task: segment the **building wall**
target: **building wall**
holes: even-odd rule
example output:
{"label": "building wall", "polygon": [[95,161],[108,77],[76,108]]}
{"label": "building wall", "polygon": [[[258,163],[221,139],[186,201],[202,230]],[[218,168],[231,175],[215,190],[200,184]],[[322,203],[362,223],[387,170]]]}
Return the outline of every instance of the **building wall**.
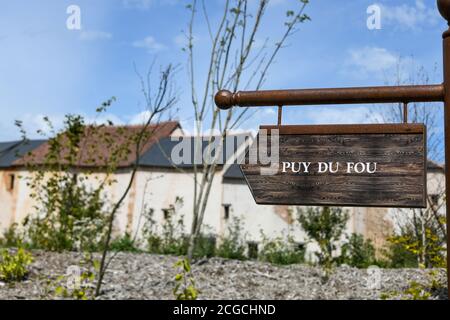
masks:
{"label": "building wall", "polygon": [[[0,230],[9,226],[14,222],[17,209],[19,189],[16,177],[16,172],[12,170],[0,170],[0,205],[1,203],[0,212]],[[14,184],[13,188],[11,188],[12,179],[14,179]]]}
{"label": "building wall", "polygon": [[[268,206],[256,204],[247,185],[242,181],[229,180],[224,182],[223,187],[223,198],[222,203],[230,205],[230,218],[226,221],[222,218],[222,230],[226,230],[228,224],[232,217],[240,218],[243,226],[247,234],[248,241],[262,241],[262,236],[261,231],[263,231],[264,235],[271,238],[281,236],[285,237],[289,235],[294,237],[297,242],[305,242],[305,234],[299,227],[295,220],[295,213],[294,209],[287,206]],[[222,208],[222,216],[225,208]]]}
{"label": "building wall", "polygon": [[354,208],[352,212],[353,213],[352,220],[353,223],[351,232],[363,235],[365,239],[370,239],[377,250],[385,247],[387,237],[388,238],[392,234],[394,229],[392,220],[389,217],[389,209],[381,208]]}
{"label": "building wall", "polygon": [[[28,215],[37,213],[35,208],[36,202],[30,196],[33,190],[27,185],[31,172],[21,169],[11,170],[0,171],[0,199],[2,206],[0,213],[0,231],[2,232],[14,223],[21,224]],[[126,187],[129,180],[130,175],[129,171],[120,171],[109,178],[114,179],[118,182],[113,184],[105,189],[106,193],[110,195],[112,199],[117,199]],[[130,192],[130,195],[125,199],[124,204],[119,211],[118,218],[115,224],[115,228],[117,232],[121,232],[125,230],[127,222],[126,218],[127,212],[126,208],[131,205],[130,196],[134,193]],[[106,174],[101,173],[90,175],[89,185],[94,188],[102,181],[106,178]],[[15,176],[13,189],[9,188],[11,174]]]}
{"label": "building wall", "polygon": [[[129,222],[129,231],[135,232],[142,229],[145,220],[144,210],[152,209],[154,213],[153,219],[161,225],[164,223],[164,210],[176,205],[176,198],[182,199],[182,204],[176,208],[176,220],[183,215],[184,219],[185,232],[189,232],[192,221],[193,199],[193,191],[194,177],[192,172],[188,172],[184,173],[173,170],[149,168],[139,170],[136,181],[136,194],[134,198],[135,206],[132,216],[132,221]],[[204,219],[205,231],[206,233],[210,232],[215,234],[219,233],[221,200],[221,181],[219,172],[213,181]]]}
{"label": "building wall", "polygon": [[[427,192],[429,197],[439,196],[438,210],[441,214],[445,214],[444,195],[445,189],[445,176],[444,171],[440,170],[429,170],[427,176]],[[412,217],[414,211],[410,209],[390,209],[388,216],[393,225],[394,232],[399,232],[399,226]],[[415,209],[418,210],[427,210],[425,209]]]}
{"label": "building wall", "polygon": [[[11,169],[11,170],[0,171],[0,200],[1,204],[0,219],[0,230],[2,232],[14,223],[17,223],[21,221],[26,217],[28,213],[32,212],[34,203],[30,195],[30,189],[27,185],[26,179],[29,175],[28,171]],[[11,177],[14,176],[14,184],[11,186]]]}

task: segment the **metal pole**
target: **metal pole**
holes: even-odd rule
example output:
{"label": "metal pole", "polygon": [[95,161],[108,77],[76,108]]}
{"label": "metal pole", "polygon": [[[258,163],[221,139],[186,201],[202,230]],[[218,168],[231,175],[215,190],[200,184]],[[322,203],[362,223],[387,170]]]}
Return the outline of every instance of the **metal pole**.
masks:
{"label": "metal pole", "polygon": [[445,164],[446,186],[446,212],[447,234],[447,281],[449,293],[449,299],[450,297],[450,279],[449,275],[450,259],[450,239],[449,235],[450,225],[450,152],[450,21],[450,0],[438,0],[438,7],[441,14],[449,23],[449,29],[443,33],[443,64],[444,86],[444,115],[445,137]]}
{"label": "metal pole", "polygon": [[286,106],[340,104],[399,103],[422,102],[442,102],[444,98],[444,88],[442,84],[436,85],[406,86],[394,86],[372,87],[348,88],[310,89],[290,90],[245,91],[233,92],[223,90],[218,92],[215,97],[215,101],[217,106],[222,109],[228,109],[234,106],[248,107],[269,106]]}
{"label": "metal pole", "polygon": [[408,123],[408,105],[409,104],[405,103],[403,105],[403,123]]}
{"label": "metal pole", "polygon": [[278,108],[278,126],[281,126],[282,120],[282,108],[284,107],[280,106]]}

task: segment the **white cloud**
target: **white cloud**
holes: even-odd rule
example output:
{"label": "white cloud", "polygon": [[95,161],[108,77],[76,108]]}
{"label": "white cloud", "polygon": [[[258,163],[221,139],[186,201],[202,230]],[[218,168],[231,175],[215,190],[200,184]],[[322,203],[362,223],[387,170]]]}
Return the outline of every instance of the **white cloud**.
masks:
{"label": "white cloud", "polygon": [[147,10],[156,5],[174,5],[180,2],[179,0],[123,0],[122,2],[124,7],[128,9],[132,9]]}
{"label": "white cloud", "polygon": [[107,32],[101,31],[82,31],[80,35],[80,39],[84,41],[89,41],[104,40],[108,40],[112,38],[112,34]]}
{"label": "white cloud", "polygon": [[[21,121],[22,127],[25,131],[28,138],[36,139],[43,138],[50,135],[52,130],[48,122],[44,120],[45,116],[39,113],[26,113],[15,120]],[[47,116],[53,128],[53,130],[58,131],[63,127],[64,116],[60,115]],[[20,138],[19,128],[14,128],[13,122],[3,123],[4,127],[9,129],[8,133],[11,135],[11,139],[16,140]]]}
{"label": "white cloud", "polygon": [[153,53],[161,51],[167,48],[166,47],[166,46],[156,41],[153,36],[149,36],[144,39],[133,42],[133,46],[138,48],[142,48],[147,49],[148,53]]}
{"label": "white cloud", "polygon": [[[26,113],[15,119],[22,122],[22,126],[25,130],[28,138],[34,139],[45,138],[45,136],[52,136],[51,128],[49,127],[48,122],[43,119],[47,117],[50,121],[55,131],[58,132],[64,128],[65,114],[55,113],[46,116],[41,113]],[[150,111],[146,110],[135,114],[130,114],[118,115],[113,113],[109,113],[92,114],[88,115],[84,113],[79,114],[83,117],[85,124],[93,124],[97,125],[113,123],[115,125],[141,125],[147,122],[150,116]],[[19,129],[14,125],[14,121],[9,121],[9,119],[0,118],[0,141],[19,140],[21,135]],[[38,131],[43,133],[41,135]]]}
{"label": "white cloud", "polygon": [[[40,139],[53,136],[52,129],[44,118],[48,118],[54,131],[57,132],[64,128],[65,115],[61,114],[56,114],[46,115],[39,113],[26,113],[15,119],[22,122],[22,126],[25,130],[28,138],[33,139]],[[92,116],[90,115],[81,114],[86,124],[97,124],[95,125],[108,124],[111,120],[114,125],[122,125],[126,122],[120,117],[111,113],[104,113]],[[0,133],[0,141],[15,140],[20,139],[21,135],[18,128],[14,126],[14,121],[4,120],[3,122],[0,118],[0,128],[5,131]]]}
{"label": "white cloud", "polygon": [[427,7],[424,0],[416,0],[413,5],[404,4],[396,6],[391,6],[382,4],[378,4],[381,9],[381,17],[383,25],[390,25],[406,29],[416,29],[428,25],[434,26],[440,20],[439,15],[434,7]]}
{"label": "white cloud", "polygon": [[275,108],[271,108],[265,107],[267,108],[263,108],[262,111],[263,115],[268,116],[272,116],[277,114],[277,110],[276,112]]}
{"label": "white cloud", "polygon": [[[177,48],[187,48],[188,42],[189,40],[187,35],[183,33],[181,33],[179,34],[173,38],[173,42]],[[201,36],[197,35],[193,35],[193,37],[192,41],[194,45],[196,45],[200,42],[201,38]]]}
{"label": "white cloud", "polygon": [[395,67],[399,60],[399,55],[393,53],[384,48],[367,46],[365,47],[356,49],[352,49],[348,51],[349,56],[344,65],[344,73],[352,75],[357,78],[365,78],[372,77],[378,79],[383,76],[385,72]]}
{"label": "white cloud", "polygon": [[130,118],[129,124],[134,125],[142,125],[146,123],[151,115],[151,112],[147,110],[146,110],[134,115],[129,116],[131,117]]}
{"label": "white cloud", "polygon": [[123,5],[127,8],[147,9],[149,9],[152,5],[154,1],[152,0],[123,0]]}
{"label": "white cloud", "polygon": [[386,48],[372,47],[367,46],[359,49],[353,49],[349,51],[350,55],[350,63],[357,67],[362,68],[369,72],[374,72],[382,70],[393,67],[396,63],[398,59],[398,56],[390,52]]}
{"label": "white cloud", "polygon": [[125,121],[120,117],[114,114],[110,113],[103,113],[93,116],[95,117],[89,116],[84,116],[85,123],[88,124],[93,124],[100,125],[104,124],[106,125],[111,123],[111,121],[113,125],[124,125]]}

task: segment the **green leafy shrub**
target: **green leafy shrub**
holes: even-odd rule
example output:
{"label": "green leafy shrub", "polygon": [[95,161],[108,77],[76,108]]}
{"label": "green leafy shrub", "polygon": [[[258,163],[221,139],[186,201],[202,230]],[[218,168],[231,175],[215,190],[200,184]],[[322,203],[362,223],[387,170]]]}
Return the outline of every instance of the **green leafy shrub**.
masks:
{"label": "green leafy shrub", "polygon": [[[214,235],[212,234],[205,233],[201,233],[198,237],[195,246],[193,254],[193,257],[198,258],[209,258],[215,256],[216,256],[216,239]],[[186,245],[188,243],[188,239],[186,236],[185,241]],[[187,251],[187,245],[186,247],[186,253]]]}
{"label": "green leafy shrub", "polygon": [[23,248],[19,248],[16,253],[10,253],[8,250],[4,249],[1,251],[0,270],[0,280],[7,282],[17,281],[21,281],[27,276],[28,272],[28,267],[33,261],[32,255]]}
{"label": "green leafy shrub", "polygon": [[338,244],[342,239],[346,224],[349,218],[348,213],[339,208],[321,207],[310,207],[305,210],[298,209],[298,220],[308,236],[312,241],[316,242],[319,248],[319,251],[315,253],[318,259],[319,265],[323,267],[327,278],[333,267],[341,260],[337,253]]}
{"label": "green leafy shrub", "polygon": [[150,208],[145,210],[145,221],[143,229],[143,235],[146,240],[148,253],[160,254],[185,255],[187,251],[187,241],[184,235],[184,217],[181,215],[177,218],[177,207],[181,206],[183,202],[182,198],[177,198],[175,205],[171,205],[169,209],[166,211],[164,220],[162,226],[162,231],[154,217],[154,210]]}
{"label": "green leafy shrub", "polygon": [[[414,255],[420,267],[433,268],[446,268],[446,250],[441,237],[431,228],[425,228],[423,235],[419,241],[417,235],[411,231],[403,232],[403,234],[390,237],[388,240],[391,244],[398,246],[397,248],[403,248],[403,250],[410,253],[410,256]],[[425,246],[421,240],[424,238],[425,240]]]}
{"label": "green leafy shrub", "polygon": [[375,249],[370,239],[366,241],[363,236],[358,234],[353,233],[350,237],[347,243],[342,246],[341,262],[353,267],[362,268],[367,268],[372,265],[378,265],[375,255]]}
{"label": "green leafy shrub", "polygon": [[[395,291],[384,293],[379,297],[383,300],[391,299],[412,300],[429,300],[434,297],[441,297],[439,296],[447,290],[445,290],[446,284],[441,283],[438,278],[438,270],[431,270],[428,274],[428,279],[424,282],[410,281],[406,289],[402,291]],[[445,295],[445,299],[448,297]]]}
{"label": "green leafy shrub", "polygon": [[9,228],[4,231],[3,235],[0,239],[0,247],[4,247],[9,248],[13,247],[16,248],[21,247],[23,244],[23,237],[22,233],[18,230],[18,226],[17,223],[13,223]]}
{"label": "green leafy shrub", "polygon": [[221,242],[216,251],[216,256],[228,259],[244,260],[247,258],[245,254],[246,247],[245,246],[245,236],[242,234],[243,232],[240,218],[234,217],[229,227],[226,235],[221,240]]}
{"label": "green leafy shrub", "polygon": [[132,252],[136,253],[141,251],[136,245],[135,241],[134,240],[129,233],[124,233],[126,234],[113,240],[110,245],[110,250],[113,251],[128,252]]}
{"label": "green leafy shrub", "polygon": [[195,300],[198,298],[199,290],[196,288],[195,281],[192,275],[191,268],[190,264],[188,259],[182,259],[177,261],[174,266],[178,271],[175,277],[175,282],[176,284],[173,290],[173,294],[177,300]]}
{"label": "green leafy shrub", "polygon": [[[118,203],[113,203],[107,188],[116,183],[113,174],[121,163],[128,159],[133,147],[142,135],[148,138],[150,132],[141,132],[123,127],[110,128],[113,124],[110,120],[106,124],[86,123],[82,116],[69,114],[65,116],[62,130],[56,130],[47,116],[43,118],[48,130],[38,130],[38,134],[47,139],[43,153],[30,152],[21,158],[29,173],[23,177],[31,191],[30,195],[35,205],[24,222],[24,239],[32,247],[52,251],[74,250],[83,251],[94,251],[110,247],[104,243],[109,237]],[[102,103],[96,111],[100,115],[115,101],[114,97]],[[19,120],[16,124],[26,140],[26,132]],[[97,172],[91,168],[101,168],[101,173]],[[119,136],[122,143],[116,143]]]}
{"label": "green leafy shrub", "polygon": [[417,256],[412,252],[406,249],[403,245],[398,243],[388,242],[386,246],[382,251],[384,257],[382,261],[383,263],[383,267],[388,268],[418,268],[419,266]]}
{"label": "green leafy shrub", "polygon": [[[32,174],[24,177],[31,192],[30,196],[35,202],[34,211],[25,220],[26,238],[31,247],[53,251],[74,250],[97,250],[104,239],[106,227],[107,203],[105,187],[113,183],[108,177],[115,167],[115,163],[121,159],[121,153],[115,150],[114,143],[105,133],[104,126],[86,126],[83,117],[76,115],[66,115],[63,129],[57,133],[53,130],[53,126],[48,118],[43,118],[54,135],[48,139],[48,149],[43,159],[38,158],[32,153],[25,155],[24,159],[27,168]],[[76,169],[80,161],[96,163],[98,155],[97,151],[98,145],[110,146],[112,155],[110,159],[105,159],[105,166],[106,178],[95,187],[88,183],[90,177],[95,178],[94,173],[87,170],[80,170]],[[91,141],[96,141],[95,145],[85,145],[87,135]]]}
{"label": "green leafy shrub", "polygon": [[[164,220],[161,226],[155,221],[153,209],[146,209],[145,214],[145,221],[143,229],[144,238],[147,246],[147,250],[149,253],[158,254],[184,256],[187,254],[188,244],[189,238],[185,235],[184,216],[177,214],[177,208],[182,205],[182,199],[177,197],[175,205],[171,205],[167,211],[166,209]],[[211,257],[215,255],[216,240],[214,236],[203,233],[201,233],[197,240],[195,249],[194,250],[194,257]]]}
{"label": "green leafy shrub", "polygon": [[270,239],[262,233],[262,238],[261,249],[258,255],[259,260],[270,263],[280,265],[286,265],[293,264],[304,263],[305,259],[305,252],[304,248],[299,246],[291,236],[286,239],[279,237],[274,239]]}

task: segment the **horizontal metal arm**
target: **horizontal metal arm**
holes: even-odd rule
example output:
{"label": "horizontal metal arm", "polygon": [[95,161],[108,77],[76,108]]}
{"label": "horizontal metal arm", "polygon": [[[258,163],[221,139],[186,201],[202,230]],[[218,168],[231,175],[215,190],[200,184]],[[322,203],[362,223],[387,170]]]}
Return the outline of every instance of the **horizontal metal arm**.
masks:
{"label": "horizontal metal arm", "polygon": [[240,91],[234,94],[230,91],[224,90],[218,92],[215,97],[215,103],[221,109],[228,109],[234,106],[246,107],[269,106],[315,105],[346,104],[390,103],[431,102],[444,102],[444,85],[421,85],[419,86],[395,86],[373,87],[347,88],[313,89],[289,90],[251,91]]}

